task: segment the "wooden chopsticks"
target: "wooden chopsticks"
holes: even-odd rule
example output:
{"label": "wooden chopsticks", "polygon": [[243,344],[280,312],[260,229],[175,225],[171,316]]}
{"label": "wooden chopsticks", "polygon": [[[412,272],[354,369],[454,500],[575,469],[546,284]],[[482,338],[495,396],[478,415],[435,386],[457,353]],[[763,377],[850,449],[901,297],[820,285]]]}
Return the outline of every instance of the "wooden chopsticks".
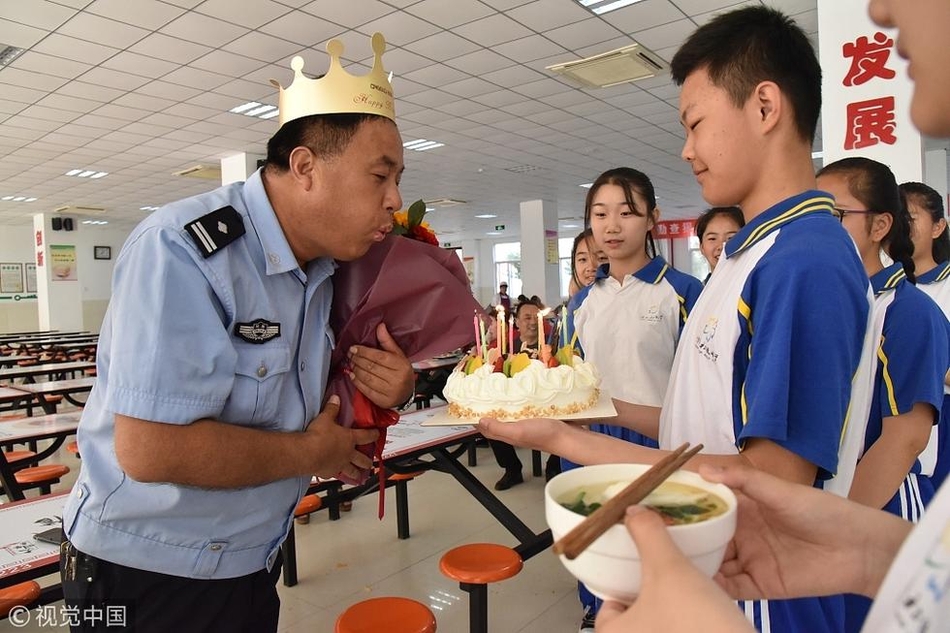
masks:
{"label": "wooden chopsticks", "polygon": [[641,501],[687,461],[702,449],[703,445],[699,444],[688,450],[689,444],[685,443],[659,461],[615,496],[611,498],[553,545],[553,551],[557,554],[562,554],[571,561],[612,526],[622,519],[628,507]]}

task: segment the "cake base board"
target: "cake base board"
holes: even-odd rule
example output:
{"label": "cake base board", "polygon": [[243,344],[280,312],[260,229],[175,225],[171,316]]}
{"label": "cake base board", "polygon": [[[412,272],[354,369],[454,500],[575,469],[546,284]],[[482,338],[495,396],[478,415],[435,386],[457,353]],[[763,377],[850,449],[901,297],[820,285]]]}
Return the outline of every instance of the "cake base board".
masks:
{"label": "cake base board", "polygon": [[[601,388],[600,397],[594,406],[577,413],[558,416],[558,419],[566,420],[585,419],[598,419],[618,416],[610,396]],[[435,426],[455,426],[476,425],[481,417],[463,418],[457,417],[449,414],[445,407],[440,407],[441,410],[419,424],[424,427]]]}

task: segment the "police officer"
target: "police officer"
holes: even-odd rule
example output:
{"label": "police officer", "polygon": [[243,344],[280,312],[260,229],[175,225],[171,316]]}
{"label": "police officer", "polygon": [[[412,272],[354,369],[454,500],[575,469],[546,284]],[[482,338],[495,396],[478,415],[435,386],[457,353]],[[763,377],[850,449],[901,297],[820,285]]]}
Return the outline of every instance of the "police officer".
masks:
{"label": "police officer", "polygon": [[[279,605],[275,584],[280,570],[279,547],[291,526],[294,508],[313,476],[356,475],[373,464],[356,447],[376,440],[377,431],[344,429],[335,422],[337,398],[322,404],[334,336],[328,325],[335,261],[357,259],[391,230],[392,213],[401,207],[402,142],[395,123],[391,94],[374,37],[377,61],[372,73],[361,78],[360,92],[372,97],[361,102],[344,92],[353,84],[329,74],[318,85],[298,72],[296,84],[281,92],[281,127],[268,143],[266,165],[246,180],[163,207],[134,230],[116,261],[110,305],[101,330],[97,382],[85,408],[78,436],[84,464],[65,508],[62,571],[67,605],[91,614],[93,607],[121,607],[133,631],[276,631]],[[377,405],[392,408],[412,395],[414,375],[410,364],[382,324],[377,333],[381,348],[355,347],[349,351],[355,385]],[[106,625],[97,617],[72,630],[96,630]]]}

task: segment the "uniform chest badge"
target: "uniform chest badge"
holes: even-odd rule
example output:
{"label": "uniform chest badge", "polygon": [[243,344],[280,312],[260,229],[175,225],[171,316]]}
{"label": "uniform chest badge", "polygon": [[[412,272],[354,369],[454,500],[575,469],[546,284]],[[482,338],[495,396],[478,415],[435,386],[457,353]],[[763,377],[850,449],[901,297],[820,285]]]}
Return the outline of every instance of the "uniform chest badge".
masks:
{"label": "uniform chest badge", "polygon": [[658,304],[652,304],[648,309],[645,314],[642,314],[640,318],[643,321],[650,323],[660,323],[663,319],[663,315],[660,311]]}
{"label": "uniform chest badge", "polygon": [[245,341],[256,344],[262,344],[275,338],[280,337],[280,324],[263,319],[257,319],[253,321],[245,323],[235,323],[234,334]]}
{"label": "uniform chest badge", "polygon": [[713,342],[718,326],[718,318],[710,315],[700,334],[696,336],[694,343],[695,347],[703,357],[716,363],[719,355],[715,350]]}

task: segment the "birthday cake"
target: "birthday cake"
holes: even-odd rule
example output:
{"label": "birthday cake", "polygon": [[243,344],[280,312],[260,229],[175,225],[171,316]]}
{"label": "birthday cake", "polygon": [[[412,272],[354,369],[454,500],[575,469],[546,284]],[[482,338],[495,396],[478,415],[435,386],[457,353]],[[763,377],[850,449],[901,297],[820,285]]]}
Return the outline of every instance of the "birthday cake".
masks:
{"label": "birthday cake", "polygon": [[526,353],[512,354],[503,359],[494,348],[485,355],[469,356],[463,359],[448,378],[443,393],[448,403],[448,414],[458,418],[492,417],[504,420],[512,420],[534,417],[555,417],[579,413],[594,406],[598,402],[600,378],[594,366],[574,355],[571,347],[563,347],[553,356],[542,349],[541,358],[532,358]]}

